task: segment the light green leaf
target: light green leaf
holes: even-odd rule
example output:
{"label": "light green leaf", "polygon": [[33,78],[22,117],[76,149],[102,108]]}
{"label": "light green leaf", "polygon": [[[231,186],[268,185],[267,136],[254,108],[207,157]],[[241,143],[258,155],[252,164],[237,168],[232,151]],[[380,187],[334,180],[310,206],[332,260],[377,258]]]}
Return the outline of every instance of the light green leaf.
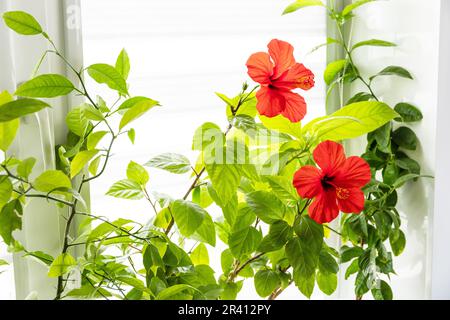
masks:
{"label": "light green leaf", "polygon": [[134,277],[128,276],[118,276],[116,279],[119,281],[124,283],[140,291],[145,292],[149,294],[153,295],[153,294],[150,289],[146,287],[144,283],[140,280]]}
{"label": "light green leaf", "polygon": [[21,217],[23,213],[21,204],[20,204],[19,200],[15,199],[3,206],[0,213],[0,235],[3,239],[6,244],[9,245],[14,242],[12,235],[13,231],[18,229],[22,229],[22,219]]}
{"label": "light green leaf", "polygon": [[7,26],[16,32],[23,35],[34,35],[41,34],[43,31],[40,25],[34,17],[27,13],[22,11],[11,11],[3,13],[3,18]]}
{"label": "light green leaf", "polygon": [[351,50],[355,50],[357,48],[364,46],[377,46],[388,47],[392,47],[396,46],[396,44],[391,42],[386,41],[377,39],[369,39],[371,40],[367,40],[359,42],[354,45],[353,46]]}
{"label": "light green leaf", "polygon": [[294,12],[302,8],[310,6],[325,6],[322,1],[318,0],[297,0],[286,7],[283,12],[283,15],[286,14]]}
{"label": "light green leaf", "polygon": [[413,122],[422,120],[423,116],[420,110],[414,106],[408,103],[398,103],[394,108],[394,110],[402,117],[394,119],[397,120],[405,122]]}
{"label": "light green leaf", "polygon": [[254,279],[254,283],[257,294],[262,297],[266,297],[270,295],[275,289],[277,289],[281,282],[279,276],[275,271],[271,270],[260,270],[255,274]]}
{"label": "light green leaf", "polygon": [[197,290],[195,288],[189,285],[185,284],[177,284],[162,290],[158,295],[157,294],[156,300],[169,300],[173,299],[178,300],[178,295],[184,292],[185,291],[189,291],[190,293]]}
{"label": "light green leaf", "polygon": [[215,225],[210,215],[206,214],[204,217],[203,221],[196,231],[192,236],[192,238],[209,244],[212,246],[216,246],[216,238]]}
{"label": "light green leaf", "polygon": [[182,155],[174,153],[165,153],[157,156],[151,159],[143,165],[150,167],[158,168],[177,174],[182,174],[191,171],[191,165],[189,159]]}
{"label": "light green leaf", "polygon": [[223,164],[213,163],[211,164],[206,164],[206,170],[211,180],[213,189],[214,189],[221,200],[222,205],[224,206],[231,200],[233,196],[236,192],[241,178],[240,172],[236,165],[232,164]]}
{"label": "light green leaf", "polygon": [[209,265],[209,258],[208,251],[204,243],[199,243],[190,255],[191,260],[194,265]]}
{"label": "light green leaf", "polygon": [[23,178],[28,179],[28,178],[31,173],[34,166],[36,162],[36,159],[32,157],[22,160],[17,167],[17,174]]}
{"label": "light green leaf", "polygon": [[296,190],[293,186],[292,179],[284,176],[266,176],[265,179],[269,184],[273,192],[280,200],[289,205],[294,203],[300,198]]}
{"label": "light green leaf", "polygon": [[292,237],[293,231],[292,227],[288,225],[285,221],[280,220],[270,225],[270,227],[268,235],[264,237],[258,249],[259,251],[264,252],[268,252],[275,251],[283,247],[287,242]]}
{"label": "light green leaf", "polygon": [[255,214],[263,221],[270,224],[283,219],[285,212],[285,207],[283,203],[275,196],[271,193],[266,191],[255,191],[247,194],[246,199],[248,205]]}
{"label": "light green leaf", "polygon": [[398,256],[402,253],[404,249],[406,244],[406,240],[405,235],[402,230],[397,230],[390,233],[389,238],[390,244],[393,252],[395,256]]}
{"label": "light green leaf", "polygon": [[13,186],[11,181],[7,175],[0,175],[0,209],[10,200],[13,190]]}
{"label": "light green leaf", "polygon": [[46,252],[38,251],[34,251],[32,252],[28,252],[23,256],[25,257],[29,256],[43,263],[49,267],[54,260],[54,259],[51,255],[44,253]]}
{"label": "light green leaf", "polygon": [[325,293],[326,295],[330,295],[336,290],[337,286],[337,275],[334,273],[323,273],[319,271],[317,274],[316,279],[318,285],[321,291]]}
{"label": "light green leaf", "polygon": [[116,61],[115,67],[117,71],[121,74],[124,80],[126,80],[128,77],[130,69],[130,64],[129,57],[125,49],[122,49]]}
{"label": "light green leaf", "polygon": [[264,116],[260,115],[259,117],[265,127],[268,129],[274,130],[291,135],[303,141],[303,137],[301,133],[301,126],[299,122],[295,123],[292,122],[284,116],[280,115],[271,118]]}
{"label": "light green leaf", "polygon": [[149,180],[149,175],[145,168],[133,161],[130,161],[127,167],[127,172],[126,172],[128,180],[129,179],[135,181],[140,184],[140,185],[145,186]]}
{"label": "light green leaf", "polygon": [[358,0],[348,5],[343,9],[342,14],[344,16],[345,16],[350,13],[355,9],[367,3],[374,1],[375,0]]}
{"label": "light green leaf", "polygon": [[119,72],[111,65],[105,64],[99,63],[101,64],[94,64],[88,67],[87,70],[88,74],[97,82],[101,84],[106,84],[110,88],[117,91],[121,94],[128,95],[128,91],[127,86],[125,80]]}
{"label": "light green leaf", "polygon": [[375,75],[369,78],[371,82],[374,78],[375,78],[379,76],[391,75],[395,75],[401,77],[409,79],[413,79],[412,75],[407,70],[402,67],[398,66],[388,66],[381,71]]}
{"label": "light green leaf", "polygon": [[135,130],[132,128],[128,130],[127,135],[132,144],[136,143],[135,142]]}
{"label": "light green leaf", "polygon": [[98,168],[102,157],[102,155],[100,155],[90,162],[88,169],[88,170],[91,174],[91,175],[95,176],[97,173]]}
{"label": "light green leaf", "polygon": [[142,187],[136,182],[132,180],[126,179],[118,181],[112,185],[106,194],[114,197],[119,198],[137,200],[143,198],[144,194],[143,195]]}
{"label": "light green leaf", "polygon": [[137,103],[132,107],[128,109],[127,110],[124,114],[120,122],[119,129],[121,129],[131,122],[135,120],[143,115],[153,107],[158,105],[158,102],[150,99],[148,100],[143,100]]}
{"label": "light green leaf", "polygon": [[158,104],[158,102],[149,98],[142,96],[135,96],[137,97],[133,97],[126,100],[119,106],[118,110],[120,111],[124,111],[133,107],[137,104],[143,101],[152,101],[156,104]]}
{"label": "light green leaf", "polygon": [[184,200],[176,200],[171,205],[173,217],[179,229],[181,234],[187,237],[191,236],[202,224],[205,218],[208,214],[205,210],[198,205],[192,202]]}
{"label": "light green leaf", "polygon": [[87,119],[97,121],[102,121],[105,119],[101,111],[93,106],[93,105],[85,103],[85,104],[82,105],[84,114]]}
{"label": "light green leaf", "polygon": [[82,137],[85,133],[88,126],[89,122],[85,115],[83,106],[79,106],[71,110],[66,116],[66,123],[70,131],[77,135],[77,136]]}
{"label": "light green leaf", "polygon": [[[4,122],[0,122],[0,150],[7,151],[7,150],[14,140],[20,123],[19,119],[13,119],[15,120]],[[0,106],[4,104],[13,100],[13,97],[7,91],[3,91],[0,95]]]}
{"label": "light green leaf", "polygon": [[75,89],[73,84],[66,78],[58,74],[43,74],[45,75],[40,75],[26,82],[19,86],[15,93],[16,97],[17,96],[40,98],[50,98],[67,95]]}
{"label": "light green leaf", "polygon": [[109,131],[98,131],[90,134],[87,139],[87,149],[90,150],[95,149],[97,145],[108,132]]}
{"label": "light green leaf", "polygon": [[232,254],[238,259],[245,254],[249,254],[253,252],[257,249],[260,242],[261,242],[262,236],[258,230],[250,226],[245,228],[235,231],[231,233],[228,240],[228,244]]}
{"label": "light green leaf", "polygon": [[336,77],[338,73],[342,71],[347,64],[347,60],[343,59],[341,60],[333,61],[328,64],[324,72],[324,80],[327,85],[330,85]]}
{"label": "light green leaf", "polygon": [[313,120],[304,127],[304,132],[308,132],[315,135],[322,140],[332,140],[336,141],[354,138],[375,130],[394,118],[399,115],[385,103],[376,101],[363,101],[348,105],[328,116],[323,117]]}
{"label": "light green leaf", "polygon": [[219,146],[219,145],[223,146],[225,142],[225,136],[221,130],[220,127],[213,123],[209,122],[203,124],[198,128],[196,130],[194,134],[192,148],[194,150],[202,151],[214,143],[213,147]]}
{"label": "light green leaf", "polygon": [[6,261],[2,259],[0,259],[0,266],[3,266],[8,265],[10,264]]}
{"label": "light green leaf", "polygon": [[47,103],[39,100],[25,98],[6,103],[0,106],[0,122],[7,122],[21,117],[30,114],[37,112],[45,108],[50,107]]}
{"label": "light green leaf", "polygon": [[81,172],[81,171],[90,160],[96,156],[99,151],[99,150],[94,149],[92,150],[87,150],[77,153],[71,162],[70,171],[71,178],[74,178],[77,174]]}
{"label": "light green leaf", "polygon": [[48,274],[49,277],[58,277],[63,275],[69,272],[77,264],[75,259],[68,253],[64,253],[60,255],[51,263],[50,268]]}
{"label": "light green leaf", "polygon": [[72,185],[70,180],[62,171],[56,170],[50,170],[44,172],[35,179],[33,183],[34,188],[39,191],[47,193],[53,192],[58,192],[57,188],[58,189],[71,189]]}

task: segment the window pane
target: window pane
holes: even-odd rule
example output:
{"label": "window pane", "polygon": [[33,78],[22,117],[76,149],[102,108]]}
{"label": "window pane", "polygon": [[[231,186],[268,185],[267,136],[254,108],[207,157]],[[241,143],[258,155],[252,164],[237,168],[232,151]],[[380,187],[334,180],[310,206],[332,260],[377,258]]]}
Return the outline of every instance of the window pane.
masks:
{"label": "window pane", "polygon": [[[125,170],[129,160],[143,163],[159,153],[174,152],[185,154],[195,161],[195,154],[190,151],[192,135],[197,127],[208,120],[226,127],[225,107],[213,92],[219,92],[232,96],[238,93],[244,80],[251,82],[247,75],[245,64],[251,53],[266,50],[267,43],[274,38],[288,41],[294,45],[296,58],[321,77],[325,63],[325,49],[307,55],[314,46],[324,42],[326,29],[324,8],[308,8],[308,14],[280,16],[286,3],[272,0],[174,0],[170,1],[108,0],[84,1],[82,5],[84,52],[84,62],[86,66],[93,63],[106,62],[113,64],[120,50],[125,47],[131,59],[131,71],[129,79],[131,94],[148,96],[161,102],[162,107],[151,111],[134,126],[137,133],[136,143],[133,147],[125,137],[118,142],[113,152],[114,156],[105,175],[91,184],[92,211],[109,217],[128,216],[143,222],[152,217],[152,212],[145,201],[137,202],[122,201],[104,196],[111,183],[125,177]],[[151,170],[151,189],[181,198],[188,186],[188,177],[168,174],[157,170]],[[317,81],[316,87],[304,94],[308,107],[308,119],[325,113],[323,81]],[[109,94],[103,87],[89,81],[89,88],[94,92],[102,91],[108,102],[112,102],[117,98]],[[294,290],[293,298],[299,298],[299,294]]]}

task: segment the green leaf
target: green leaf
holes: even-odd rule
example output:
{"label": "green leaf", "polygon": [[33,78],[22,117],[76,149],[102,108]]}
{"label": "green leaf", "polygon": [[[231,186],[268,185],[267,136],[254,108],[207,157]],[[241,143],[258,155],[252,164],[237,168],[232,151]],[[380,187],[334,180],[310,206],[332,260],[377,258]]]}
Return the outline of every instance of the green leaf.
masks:
{"label": "green leaf", "polygon": [[322,117],[312,121],[304,127],[304,132],[309,132],[315,135],[322,140],[332,140],[336,141],[354,138],[375,130],[394,118],[399,115],[394,111],[385,103],[376,101],[364,101],[350,104],[328,116]]}
{"label": "green leaf", "polygon": [[303,141],[303,137],[301,133],[301,126],[299,122],[295,123],[292,122],[284,116],[280,115],[271,118],[259,115],[259,117],[264,126],[268,129],[274,130],[291,135]]}
{"label": "green leaf", "polygon": [[158,168],[177,174],[182,174],[191,171],[191,166],[190,162],[188,158],[182,155],[174,153],[165,153],[157,156],[151,159],[143,165],[150,167]]}
{"label": "green leaf", "polygon": [[58,74],[43,74],[45,75],[40,75],[26,82],[19,86],[15,93],[16,97],[17,96],[40,98],[50,98],[67,95],[75,89],[74,85],[66,78]]}
{"label": "green leaf", "polygon": [[87,70],[88,74],[97,82],[101,84],[106,84],[110,88],[117,91],[121,94],[128,95],[128,91],[127,86],[125,80],[119,72],[112,66],[107,64],[103,64],[94,64],[88,67]]}
{"label": "green leaf", "polygon": [[238,259],[245,254],[249,254],[253,252],[257,249],[262,237],[259,231],[253,227],[248,227],[235,231],[231,233],[228,240],[228,244],[232,254]]}
{"label": "green leaf", "polygon": [[284,216],[285,212],[285,207],[283,203],[275,196],[271,193],[266,191],[256,191],[251,193],[247,194],[246,199],[248,205],[257,216],[263,221],[267,223],[273,223],[278,220],[282,220]]}
{"label": "green leaf", "polygon": [[322,1],[318,0],[297,0],[286,7],[283,12],[283,15],[286,14],[294,12],[302,8],[310,6],[325,6]]}
{"label": "green leaf", "polygon": [[40,261],[45,264],[45,265],[50,266],[54,260],[54,259],[51,255],[44,253],[46,252],[38,251],[34,251],[32,252],[28,252],[23,256],[25,257],[29,256]]}
{"label": "green leaf", "polygon": [[136,182],[132,180],[126,179],[118,181],[112,185],[106,194],[114,197],[119,198],[137,200],[143,198],[144,194],[143,195],[142,187]]}
{"label": "green leaf", "polygon": [[126,80],[128,77],[130,69],[130,64],[129,57],[125,49],[122,49],[116,61],[115,67],[117,71],[121,74],[124,80]]}
{"label": "green leaf", "polygon": [[345,273],[345,280],[346,280],[353,274],[358,272],[359,270],[358,259],[354,259],[356,260],[353,260],[349,267],[347,269]]}
{"label": "green leaf", "polygon": [[323,273],[319,271],[317,274],[316,279],[318,285],[321,291],[325,293],[326,295],[330,295],[336,290],[337,286],[337,275],[334,273]]}
{"label": "green leaf", "polygon": [[275,289],[277,289],[281,282],[279,276],[275,271],[271,270],[260,270],[255,274],[254,279],[254,283],[257,294],[261,297],[266,297],[270,295]]}
{"label": "green leaf", "polygon": [[68,253],[64,253],[60,255],[51,263],[50,268],[48,274],[49,277],[58,277],[63,275],[67,273],[77,264],[75,259]]}
{"label": "green leaf", "polygon": [[265,179],[269,184],[271,188],[273,193],[283,202],[289,204],[294,203],[298,200],[299,196],[292,183],[292,179],[284,176],[266,176]]}
{"label": "green leaf", "polygon": [[408,103],[398,103],[394,108],[394,110],[402,117],[397,119],[404,122],[413,122],[422,120],[423,116],[420,110],[414,106]]}
{"label": "green leaf", "polygon": [[319,262],[318,267],[319,265],[319,270],[323,273],[338,273],[339,269],[339,266],[333,256],[325,250],[321,250],[319,257]]}
{"label": "green leaf", "polygon": [[270,225],[269,234],[263,238],[259,246],[258,250],[262,252],[268,252],[275,251],[283,247],[287,242],[292,237],[293,231],[292,227],[284,221],[280,220],[281,221],[277,221]]}
{"label": "green leaf", "polygon": [[34,166],[36,162],[36,159],[32,157],[22,160],[17,167],[17,174],[23,178],[28,179],[28,178],[31,173]]}
{"label": "green leaf", "polygon": [[150,99],[148,100],[143,100],[137,103],[132,107],[128,109],[127,110],[124,114],[120,122],[119,129],[121,129],[131,122],[137,119],[143,115],[153,107],[158,105],[158,102]]}
{"label": "green leaf", "polygon": [[2,259],[0,259],[0,266],[8,265],[10,264],[6,261]]}
{"label": "green leaf", "polygon": [[348,5],[343,9],[342,14],[344,16],[348,15],[350,13],[355,9],[367,3],[374,1],[375,0],[358,0]]}
{"label": "green leaf", "polygon": [[13,231],[18,229],[22,229],[22,219],[21,217],[23,213],[22,208],[20,203],[17,199],[10,202],[3,206],[0,213],[0,235],[3,239],[7,245],[13,244],[14,240],[12,236]]}
{"label": "green leaf", "polygon": [[0,209],[10,200],[13,190],[13,186],[11,181],[7,175],[0,175]]}
{"label": "green leaf", "polygon": [[163,262],[158,250],[157,247],[151,244],[147,244],[143,256],[143,264],[145,268],[147,271],[151,269],[154,266],[164,267],[164,262]]}
{"label": "green leaf", "polygon": [[176,200],[171,205],[173,217],[179,229],[181,234],[187,237],[191,236],[202,224],[205,218],[208,214],[205,210],[198,205],[192,202],[184,200]]}
{"label": "green leaf", "polygon": [[105,119],[101,111],[90,104],[85,103],[82,105],[84,114],[87,119],[97,121],[102,121]]}
{"label": "green leaf", "polygon": [[132,144],[136,143],[135,142],[135,130],[132,128],[128,130],[127,135]]}
{"label": "green leaf", "polygon": [[7,122],[21,117],[30,114],[37,112],[45,108],[50,107],[47,103],[39,100],[25,98],[6,103],[0,106],[0,122]]}
{"label": "green leaf", "polygon": [[140,184],[140,185],[145,186],[149,180],[149,175],[145,168],[133,161],[130,161],[127,167],[127,173],[126,171],[127,177],[128,179],[133,180]]}
{"label": "green leaf", "polygon": [[358,257],[365,251],[360,247],[347,247],[345,246],[341,248],[340,259],[341,257],[340,262],[343,263],[347,262],[354,258]]}
{"label": "green leaf", "polygon": [[232,164],[219,164],[215,162],[211,164],[206,164],[206,170],[209,176],[212,183],[213,188],[216,192],[221,201],[224,206],[232,199],[236,192],[241,179],[241,175],[239,170],[236,165]]}
{"label": "green leaf", "polygon": [[378,287],[374,288],[373,287],[371,291],[373,296],[376,300],[391,300],[393,299],[393,295],[392,290],[389,285],[388,283],[383,280],[381,280]]}
{"label": "green leaf", "polygon": [[82,170],[88,162],[98,154],[99,150],[94,149],[92,150],[87,150],[77,153],[71,162],[70,169],[70,174],[71,178],[73,178],[82,171]]}
{"label": "green leaf", "polygon": [[392,186],[395,188],[399,188],[405,184],[407,182],[414,179],[421,177],[420,175],[416,174],[406,174],[401,176],[396,179]]}
{"label": "green leaf", "polygon": [[336,77],[338,73],[342,71],[347,64],[347,60],[343,59],[341,60],[333,61],[328,64],[324,72],[324,80],[327,85],[330,85]]}
{"label": "green leaf", "polygon": [[351,98],[347,101],[347,105],[357,102],[366,101],[368,101],[374,98],[373,97],[370,93],[362,92],[360,92],[356,94]]}
{"label": "green leaf", "polygon": [[85,115],[83,106],[79,106],[71,110],[66,116],[66,123],[70,131],[77,135],[77,136],[82,137],[85,133],[88,126],[89,122]]}
{"label": "green leaf", "polygon": [[43,33],[43,31],[40,25],[34,17],[27,13],[22,11],[11,11],[3,13],[3,18],[7,26],[16,32],[23,35],[35,35]]}
{"label": "green leaf", "polygon": [[190,255],[191,260],[194,265],[209,265],[209,258],[208,251],[206,247],[203,243],[199,243]]}
{"label": "green leaf", "polygon": [[118,110],[121,111],[125,111],[133,107],[137,104],[144,101],[153,101],[157,106],[158,102],[149,98],[142,96],[135,96],[137,97],[133,97],[126,100],[119,106]]}
{"label": "green leaf", "polygon": [[92,176],[95,176],[97,174],[98,168],[99,167],[102,156],[103,155],[100,155],[90,162],[88,169],[89,173],[91,173]]}
{"label": "green leaf", "polygon": [[33,183],[34,188],[39,191],[47,193],[54,192],[58,192],[58,189],[66,190],[72,187],[70,179],[63,172],[59,170],[49,170],[44,172],[35,179]]}
{"label": "green leaf", "polygon": [[405,235],[402,230],[397,230],[390,233],[389,238],[390,244],[393,252],[395,256],[398,256],[402,253],[404,249],[406,244],[406,240]]}
{"label": "green leaf", "polygon": [[397,129],[392,133],[392,138],[395,143],[401,147],[408,150],[416,150],[418,142],[418,139],[414,131],[407,127],[401,127]]}
{"label": "green leaf", "polygon": [[90,134],[87,139],[87,149],[90,150],[95,149],[97,145],[108,132],[109,131],[98,131]]}
{"label": "green leaf", "polygon": [[[19,119],[13,119],[15,120],[4,122],[0,122],[0,150],[7,151],[7,150],[14,140],[20,123]],[[13,100],[13,97],[7,91],[3,91],[0,95],[0,106],[4,104]]]}
{"label": "green leaf", "polygon": [[375,75],[369,78],[371,82],[374,78],[375,78],[379,76],[391,75],[395,75],[401,77],[409,79],[413,79],[412,75],[407,70],[402,67],[398,66],[388,66],[381,71]]}
{"label": "green leaf", "polygon": [[242,131],[252,135],[253,134],[254,135],[257,129],[256,123],[254,117],[248,116],[250,115],[241,114],[235,116],[232,121],[232,125],[236,128],[242,130]]}
{"label": "green leaf", "polygon": [[392,47],[396,46],[396,44],[391,42],[386,41],[377,39],[369,39],[371,40],[367,40],[359,42],[354,45],[353,46],[351,50],[354,50],[359,47],[366,46],[375,46],[388,47]]}
{"label": "green leaf", "polygon": [[192,148],[193,150],[204,151],[206,148],[214,143],[214,146],[223,146],[225,142],[225,136],[221,130],[220,127],[213,123],[208,122],[203,124],[198,128],[196,130],[194,134]]}
{"label": "green leaf", "polygon": [[215,246],[216,244],[216,235],[214,222],[209,214],[205,214],[203,221],[196,231],[192,236],[192,238],[210,244],[211,246]]}
{"label": "green leaf", "polygon": [[294,226],[295,233],[300,237],[303,243],[307,244],[308,250],[318,257],[322,247],[323,239],[324,235],[323,226],[319,224],[313,220],[308,216],[301,216],[298,221]]}
{"label": "green leaf", "polygon": [[134,277],[130,276],[118,276],[116,279],[121,282],[126,284],[140,291],[150,294],[152,294],[151,290],[145,286],[145,284],[140,280]]}
{"label": "green leaf", "polygon": [[190,293],[197,290],[193,287],[189,285],[185,284],[177,284],[163,290],[157,295],[156,300],[178,300],[179,296],[182,292],[189,291]]}

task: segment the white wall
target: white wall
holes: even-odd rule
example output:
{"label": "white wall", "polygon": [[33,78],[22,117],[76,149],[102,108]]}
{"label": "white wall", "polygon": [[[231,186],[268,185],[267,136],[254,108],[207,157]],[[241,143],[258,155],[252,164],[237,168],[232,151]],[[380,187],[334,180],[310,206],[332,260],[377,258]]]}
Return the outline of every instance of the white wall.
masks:
{"label": "white wall", "polygon": [[[361,47],[356,52],[355,61],[364,75],[372,75],[389,65],[399,65],[409,70],[414,77],[413,81],[396,77],[384,77],[374,81],[375,93],[393,107],[398,102],[409,102],[420,108],[425,118],[420,122],[409,125],[417,134],[420,142],[416,152],[407,152],[421,164],[423,174],[435,175],[436,128],[438,81],[440,4],[438,0],[423,1],[419,0],[391,0],[371,2],[357,10],[353,31],[354,42],[375,38],[394,42],[399,45],[393,48],[371,47]],[[431,244],[430,220],[433,214],[434,198],[434,180],[425,178],[404,187],[399,195],[399,208],[403,223],[402,228],[406,235],[407,241],[405,250],[401,256],[394,258],[394,268],[399,276],[392,276],[392,286],[396,299],[425,299],[430,297],[430,282],[429,284]],[[354,298],[352,284],[344,284],[341,288],[341,298]],[[359,147],[357,143],[352,143],[351,150],[356,153]],[[353,93],[360,91],[364,87],[354,87]]]}

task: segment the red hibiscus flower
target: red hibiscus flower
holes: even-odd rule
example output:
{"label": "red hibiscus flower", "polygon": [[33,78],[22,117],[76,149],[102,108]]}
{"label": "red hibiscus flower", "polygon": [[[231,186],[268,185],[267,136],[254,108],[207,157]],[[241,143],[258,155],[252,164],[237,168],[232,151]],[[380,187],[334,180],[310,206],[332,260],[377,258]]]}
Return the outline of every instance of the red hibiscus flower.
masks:
{"label": "red hibiscus flower", "polygon": [[250,56],[246,64],[248,69],[248,74],[254,81],[259,83],[261,87],[256,95],[257,101],[257,108],[260,114],[269,117],[273,117],[281,114],[292,122],[297,122],[304,118],[306,111],[306,104],[304,98],[296,93],[292,92],[293,89],[300,88],[304,90],[308,90],[314,86],[314,74],[302,64],[296,62],[293,53],[293,47],[289,43],[275,39],[268,44],[269,53],[263,52],[258,52]]}
{"label": "red hibiscus flower", "polygon": [[361,158],[356,156],[346,157],[342,145],[331,141],[324,141],[317,146],[313,153],[314,160],[320,168],[309,165],[304,166],[295,173],[293,183],[299,195],[304,198],[314,199],[309,208],[309,214],[312,219],[319,223],[326,223],[335,219],[338,215],[340,211],[347,213],[360,213],[364,207],[364,194],[361,189],[365,185],[371,180],[371,173],[369,165]]}

